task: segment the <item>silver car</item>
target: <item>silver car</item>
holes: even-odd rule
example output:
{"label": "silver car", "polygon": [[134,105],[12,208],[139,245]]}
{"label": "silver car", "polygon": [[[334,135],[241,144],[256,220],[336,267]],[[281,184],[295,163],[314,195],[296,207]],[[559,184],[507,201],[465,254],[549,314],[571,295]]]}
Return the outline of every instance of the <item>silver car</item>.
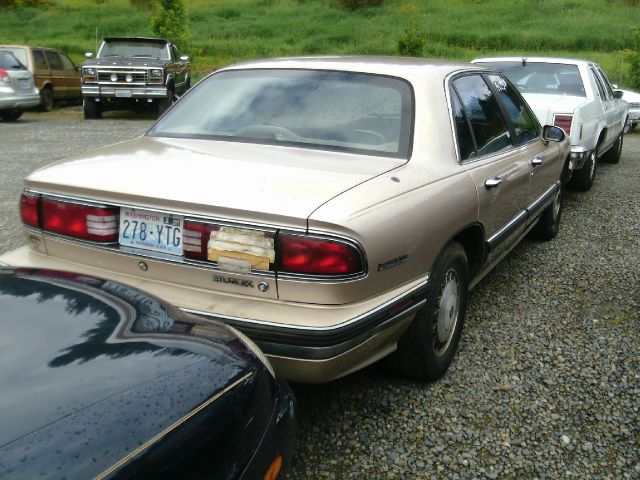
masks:
{"label": "silver car", "polygon": [[5,121],[15,121],[21,116],[24,109],[37,106],[40,102],[40,96],[38,90],[34,85],[33,76],[22,63],[17,60],[15,56],[8,52],[0,52],[0,118]]}

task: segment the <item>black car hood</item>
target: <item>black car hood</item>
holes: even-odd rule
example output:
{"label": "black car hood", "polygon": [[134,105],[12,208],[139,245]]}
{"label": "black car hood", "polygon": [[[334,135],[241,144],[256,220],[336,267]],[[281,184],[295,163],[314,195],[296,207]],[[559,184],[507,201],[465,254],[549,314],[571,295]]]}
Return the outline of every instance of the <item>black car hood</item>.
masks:
{"label": "black car hood", "polygon": [[[0,386],[0,476],[12,472],[18,479],[20,470],[28,478],[36,473],[20,460],[31,455],[56,457],[55,462],[69,474],[76,468],[87,468],[85,459],[74,459],[69,452],[96,451],[102,455],[92,463],[97,470],[118,460],[147,440],[178,421],[198,406],[256,377],[258,367],[254,356],[228,328],[223,326],[200,326],[189,321],[191,317],[140,291],[118,283],[58,272],[0,269]],[[77,478],[84,477],[88,470],[80,470]]]}
{"label": "black car hood", "polygon": [[88,60],[83,63],[83,66],[88,66],[107,67],[114,66],[121,67],[125,66],[138,67],[156,67],[160,68],[169,63],[169,60],[163,60],[145,57],[105,57],[103,58],[95,58]]}

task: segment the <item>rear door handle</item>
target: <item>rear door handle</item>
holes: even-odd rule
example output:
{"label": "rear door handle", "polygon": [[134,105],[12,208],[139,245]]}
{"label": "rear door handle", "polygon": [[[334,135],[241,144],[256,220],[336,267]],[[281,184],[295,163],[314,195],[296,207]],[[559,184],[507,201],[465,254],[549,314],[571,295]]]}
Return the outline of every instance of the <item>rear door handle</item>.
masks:
{"label": "rear door handle", "polygon": [[496,188],[502,183],[502,179],[498,177],[494,177],[494,178],[487,179],[485,182],[485,188],[488,189]]}
{"label": "rear door handle", "polygon": [[543,159],[539,158],[536,158],[532,159],[531,163],[533,167],[539,166],[543,164]]}

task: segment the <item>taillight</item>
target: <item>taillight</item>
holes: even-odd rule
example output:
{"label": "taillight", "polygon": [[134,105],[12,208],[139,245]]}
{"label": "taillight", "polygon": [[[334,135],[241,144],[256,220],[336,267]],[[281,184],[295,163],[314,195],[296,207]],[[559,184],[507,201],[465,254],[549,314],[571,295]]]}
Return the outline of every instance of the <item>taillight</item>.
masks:
{"label": "taillight", "polygon": [[554,126],[558,127],[565,131],[566,135],[570,136],[571,131],[571,127],[573,116],[571,115],[554,115]]}
{"label": "taillight", "polygon": [[6,70],[0,68],[0,82],[5,83],[10,83],[11,79],[8,74]]}
{"label": "taillight", "polygon": [[31,195],[23,193],[21,196],[19,209],[22,222],[28,225],[39,228],[39,195]]}
{"label": "taillight", "polygon": [[216,225],[215,225],[187,220],[185,220],[183,228],[183,255],[187,258],[202,260],[207,260],[207,247],[211,232],[220,228]]}
{"label": "taillight", "polygon": [[105,242],[114,242],[118,240],[118,222],[119,212],[117,208],[98,207],[93,206],[59,201],[43,197],[41,204],[42,218],[42,228],[47,231],[82,239]]}
{"label": "taillight", "polygon": [[347,243],[326,239],[309,238],[307,237],[283,234],[278,237],[278,271],[282,272],[315,275],[327,275],[331,276],[344,275],[351,275],[363,272],[363,265],[361,256],[356,247]]}

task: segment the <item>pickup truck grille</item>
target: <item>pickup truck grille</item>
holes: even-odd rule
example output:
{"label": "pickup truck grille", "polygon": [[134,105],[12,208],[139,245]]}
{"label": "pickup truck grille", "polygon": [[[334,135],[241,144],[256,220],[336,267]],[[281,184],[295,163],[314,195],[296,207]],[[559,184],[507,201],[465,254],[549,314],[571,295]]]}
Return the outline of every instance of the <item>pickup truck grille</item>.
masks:
{"label": "pickup truck grille", "polygon": [[[97,73],[98,75],[98,82],[105,84],[143,84],[147,83],[147,70],[135,69],[117,69],[98,69]],[[126,79],[127,74],[132,76],[132,80],[128,82]]]}

